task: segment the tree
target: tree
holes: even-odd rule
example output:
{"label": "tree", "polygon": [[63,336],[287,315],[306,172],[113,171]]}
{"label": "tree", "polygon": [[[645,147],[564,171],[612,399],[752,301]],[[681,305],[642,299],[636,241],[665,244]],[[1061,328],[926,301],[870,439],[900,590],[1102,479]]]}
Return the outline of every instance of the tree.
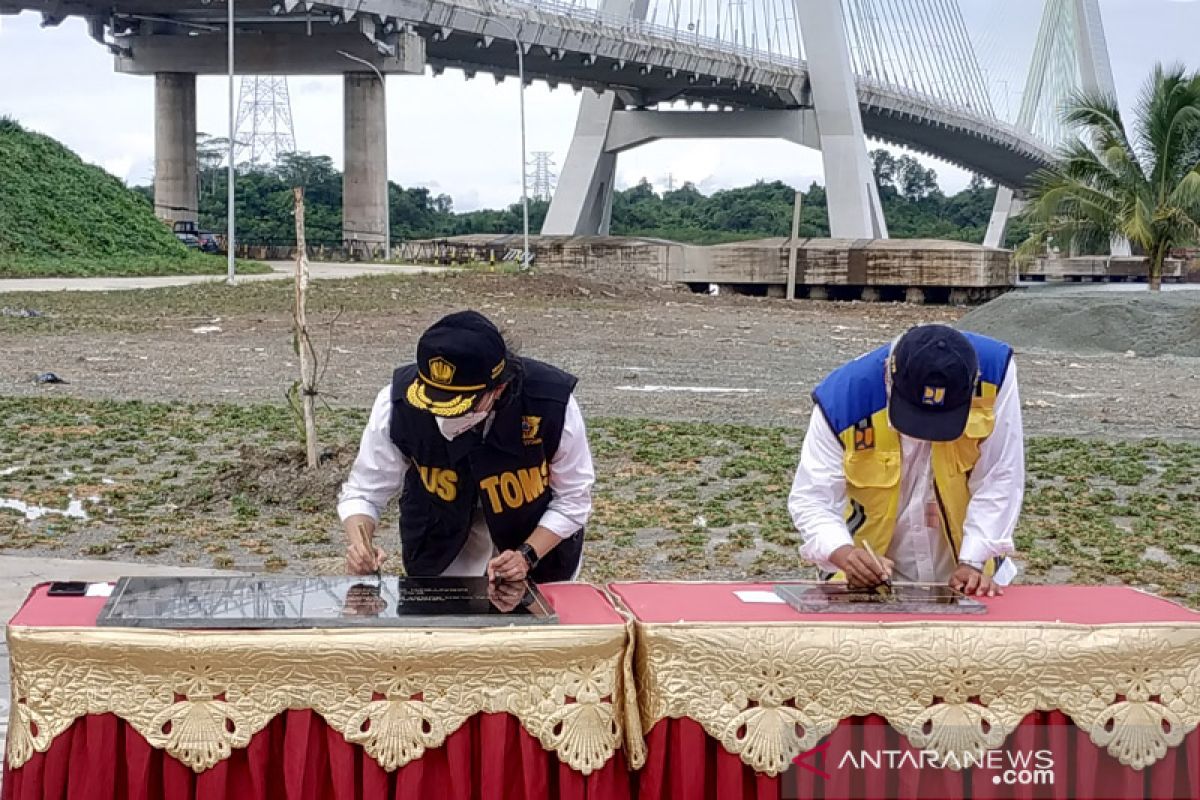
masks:
{"label": "tree", "polygon": [[206,182],[210,193],[213,189],[215,173],[220,167],[228,151],[228,138],[215,137],[203,132],[196,133],[197,147],[198,180],[200,193],[204,195]]}
{"label": "tree", "polygon": [[880,190],[895,189],[895,182],[897,167],[897,160],[890,152],[884,149],[876,149],[869,152],[875,178]]}
{"label": "tree", "polygon": [[1133,137],[1128,135],[1115,99],[1101,94],[1079,94],[1067,105],[1065,120],[1081,129],[1081,137],[1061,147],[1057,164],[1035,175],[1029,214],[1034,233],[1021,248],[1025,254],[1043,249],[1049,241],[1069,242],[1081,249],[1101,248],[1120,236],[1138,246],[1149,258],[1149,285],[1152,292],[1160,290],[1163,262],[1173,247],[1200,241],[1200,73],[1187,74],[1182,66],[1167,68],[1158,65],[1137,103]]}
{"label": "tree", "polygon": [[920,201],[940,191],[938,183],[936,171],[925,167],[914,157],[907,155],[902,155],[896,162],[896,172],[898,180],[898,187],[902,196],[912,202]]}

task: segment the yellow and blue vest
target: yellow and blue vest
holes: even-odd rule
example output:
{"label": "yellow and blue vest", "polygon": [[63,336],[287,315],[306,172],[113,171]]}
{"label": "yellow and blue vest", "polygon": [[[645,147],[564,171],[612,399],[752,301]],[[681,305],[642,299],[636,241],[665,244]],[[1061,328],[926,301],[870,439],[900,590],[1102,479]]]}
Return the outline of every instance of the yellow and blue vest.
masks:
{"label": "yellow and blue vest", "polygon": [[[844,450],[843,462],[848,499],[846,522],[856,545],[867,543],[880,555],[889,551],[898,511],[902,463],[900,434],[889,424],[885,375],[890,346],[884,346],[835,370],[813,390],[813,401],[841,442]],[[965,333],[978,355],[980,376],[964,434],[956,441],[932,443],[932,462],[935,489],[944,533],[956,558],[960,551],[966,514],[970,499],[969,478],[978,459],[980,445],[994,429],[994,403],[1013,355],[1010,345],[977,334]]]}

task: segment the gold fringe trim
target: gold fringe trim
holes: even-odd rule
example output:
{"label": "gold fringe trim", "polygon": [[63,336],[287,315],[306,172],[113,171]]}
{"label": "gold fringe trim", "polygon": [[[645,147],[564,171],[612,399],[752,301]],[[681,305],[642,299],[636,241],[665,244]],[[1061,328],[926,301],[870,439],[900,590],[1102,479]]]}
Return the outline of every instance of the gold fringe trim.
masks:
{"label": "gold fringe trim", "polygon": [[635,709],[625,706],[630,684],[626,625],[468,630],[399,631],[393,630],[316,631],[188,632],[128,629],[9,627],[13,704],[6,748],[10,767],[19,768],[82,715],[112,713],[124,719],[148,741],[199,772],[227,758],[285,709],[310,709],[391,772],[441,744],[470,717],[481,712],[507,712],[562,761],[585,775],[603,767],[630,734],[631,753],[644,753]]}
{"label": "gold fringe trim", "polygon": [[777,776],[801,753],[814,747],[844,719],[859,715],[880,714],[915,747],[939,753],[945,763],[970,763],[963,755],[998,748],[1032,711],[1060,710],[1121,764],[1140,770],[1153,764],[1200,724],[1200,625],[1107,626],[972,624],[942,623],[914,625],[674,624],[639,624],[636,657],[638,696],[644,734],[663,718],[689,717],[756,772]]}

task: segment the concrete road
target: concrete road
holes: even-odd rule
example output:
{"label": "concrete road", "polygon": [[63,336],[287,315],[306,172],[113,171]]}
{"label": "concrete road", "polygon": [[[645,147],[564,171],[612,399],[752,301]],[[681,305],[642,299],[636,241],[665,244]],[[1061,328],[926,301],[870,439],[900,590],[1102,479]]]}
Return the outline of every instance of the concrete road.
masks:
{"label": "concrete road", "polygon": [[[137,289],[149,289],[224,281],[225,275],[186,275],[182,276],[130,277],[0,279],[0,293],[56,291],[113,291]],[[315,279],[330,279],[351,278],[370,275],[409,275],[447,271],[448,267],[413,265],[314,262],[310,264],[310,278]],[[291,279],[294,269],[294,262],[268,262],[273,272],[238,277],[238,282],[250,282]]]}

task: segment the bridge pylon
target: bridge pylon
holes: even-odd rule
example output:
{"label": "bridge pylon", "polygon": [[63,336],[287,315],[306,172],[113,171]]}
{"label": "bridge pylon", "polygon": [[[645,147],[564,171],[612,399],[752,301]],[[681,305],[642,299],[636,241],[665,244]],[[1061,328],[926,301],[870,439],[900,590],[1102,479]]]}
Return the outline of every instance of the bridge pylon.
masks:
{"label": "bridge pylon", "polygon": [[[1076,91],[1106,94],[1116,98],[1117,94],[1098,0],[1046,0],[1016,125],[1055,145],[1059,145],[1075,134],[1061,119],[1062,103]],[[1000,186],[984,242],[987,247],[1003,247],[1008,221],[1023,210],[1025,203],[1012,189]],[[1130,250],[1127,240],[1113,240],[1112,255],[1129,256]]]}
{"label": "bridge pylon", "polygon": [[[700,112],[626,108],[616,92],[583,95],[575,131],[541,232],[546,235],[606,235],[610,232],[612,199],[618,153],[655,140],[675,138],[782,138],[823,152],[831,232],[835,238],[876,239],[888,236],[877,186],[869,160],[856,83],[847,42],[846,25],[840,0],[793,0],[801,36],[807,54],[811,102],[794,109]],[[630,17],[644,20],[648,0],[636,0]],[[600,12],[616,10],[618,0],[606,0]]]}

